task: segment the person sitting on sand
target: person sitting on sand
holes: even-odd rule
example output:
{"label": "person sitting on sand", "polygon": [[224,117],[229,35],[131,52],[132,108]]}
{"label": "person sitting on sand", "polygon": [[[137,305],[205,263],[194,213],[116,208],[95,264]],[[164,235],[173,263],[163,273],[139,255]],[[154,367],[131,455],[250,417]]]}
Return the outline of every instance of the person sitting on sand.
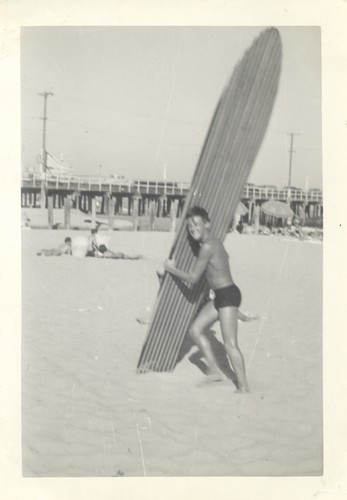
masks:
{"label": "person sitting on sand", "polygon": [[97,253],[99,253],[99,245],[97,239],[97,237],[98,227],[91,229],[91,234],[88,239],[88,249],[86,257],[87,256],[97,256]]}
{"label": "person sitting on sand", "polygon": [[244,233],[243,232],[243,223],[240,221],[236,227],[237,232],[240,234]]}
{"label": "person sitting on sand", "polygon": [[66,237],[63,244],[59,245],[57,248],[49,249],[43,249],[38,252],[37,251],[37,255],[50,256],[60,256],[66,254],[66,255],[70,255],[72,254],[71,247],[71,239],[70,237]]}
{"label": "person sitting on sand", "polygon": [[21,228],[26,230],[30,230],[31,228],[31,222],[26,213],[23,213],[22,215]]}
{"label": "person sitting on sand", "polygon": [[121,252],[114,252],[108,249],[105,244],[98,241],[97,236],[98,231],[98,227],[91,229],[91,234],[89,238],[89,243],[88,250],[86,256],[88,257],[105,258],[120,259],[137,260],[143,257],[139,255],[132,256],[128,256]]}
{"label": "person sitting on sand", "polygon": [[224,378],[205,332],[215,321],[219,320],[226,352],[237,377],[237,392],[245,393],[249,391],[246,375],[244,359],[238,345],[237,336],[238,311],[241,301],[241,292],[232,279],[229,263],[229,257],[221,241],[210,233],[210,220],[206,210],[196,205],[188,210],[186,217],[187,229],[190,235],[199,245],[198,255],[193,267],[190,272],[184,272],[176,268],[174,260],[167,259],[164,264],[165,270],[190,286],[196,285],[204,275],[215,294],[214,301],[210,300],[204,305],[191,325],[190,334],[204,355],[209,365],[208,381],[219,381]]}

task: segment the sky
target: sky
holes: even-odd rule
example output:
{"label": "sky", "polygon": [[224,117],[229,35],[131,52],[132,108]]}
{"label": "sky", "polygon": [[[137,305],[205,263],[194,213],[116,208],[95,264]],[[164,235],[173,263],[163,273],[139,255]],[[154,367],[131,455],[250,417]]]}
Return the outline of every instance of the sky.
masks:
{"label": "sky", "polygon": [[[166,180],[190,182],[218,100],[237,62],[264,27],[23,27],[21,31],[21,81],[22,169],[38,167],[38,156],[42,148],[43,110],[43,97],[39,94],[45,91],[52,92],[47,101],[47,124],[46,149],[52,155],[73,167],[76,174],[99,175],[122,175],[128,178],[146,180]],[[279,28],[283,49],[282,69],[278,93],[267,132],[248,181],[260,185],[275,185],[280,188],[288,185],[290,133],[294,133],[291,185],[303,188],[322,188],[321,61],[320,29],[316,27],[296,27]]]}

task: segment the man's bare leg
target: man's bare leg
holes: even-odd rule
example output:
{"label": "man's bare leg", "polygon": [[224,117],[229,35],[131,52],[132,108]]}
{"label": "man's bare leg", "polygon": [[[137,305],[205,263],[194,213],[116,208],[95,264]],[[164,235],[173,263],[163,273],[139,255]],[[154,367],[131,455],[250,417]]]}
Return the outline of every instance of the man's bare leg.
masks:
{"label": "man's bare leg", "polygon": [[238,311],[236,307],[223,307],[219,309],[219,316],[222,334],[226,351],[237,378],[238,383],[237,392],[249,392],[249,389],[246,377],[245,365],[243,356],[239,348],[237,339],[238,315]]}
{"label": "man's bare leg", "polygon": [[190,332],[191,336],[202,352],[207,361],[209,368],[208,376],[211,381],[213,380],[217,381],[223,379],[224,377],[215,358],[211,345],[205,333],[207,329],[213,325],[218,319],[218,313],[212,301],[210,301],[203,307],[191,325]]}

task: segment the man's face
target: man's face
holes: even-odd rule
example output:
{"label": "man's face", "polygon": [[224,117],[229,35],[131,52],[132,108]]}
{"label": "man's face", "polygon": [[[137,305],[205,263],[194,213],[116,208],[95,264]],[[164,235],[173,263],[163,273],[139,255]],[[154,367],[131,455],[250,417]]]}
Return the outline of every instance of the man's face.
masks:
{"label": "man's face", "polygon": [[203,235],[206,228],[206,224],[203,219],[199,216],[194,216],[187,219],[187,230],[194,240],[199,241],[200,241]]}

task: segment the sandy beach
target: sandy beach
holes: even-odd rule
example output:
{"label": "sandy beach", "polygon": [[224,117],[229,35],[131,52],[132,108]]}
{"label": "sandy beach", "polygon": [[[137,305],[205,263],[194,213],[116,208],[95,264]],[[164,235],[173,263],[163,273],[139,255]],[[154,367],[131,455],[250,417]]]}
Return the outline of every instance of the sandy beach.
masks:
{"label": "sandy beach", "polygon": [[[145,259],[137,261],[63,257],[38,257],[36,250],[58,246],[66,237],[89,232],[33,230],[22,232],[22,447],[23,475],[27,477],[174,476],[300,476],[321,475],[323,471],[322,360],[322,243],[268,236],[228,234],[225,244],[230,256],[233,276],[244,294],[241,309],[260,315],[260,320],[239,324],[239,342],[245,357],[251,395],[236,394],[232,382],[198,387],[204,376],[197,347],[193,345],[172,373],[136,374],[136,365],[146,334],[146,325],[138,322],[154,304],[158,288],[156,274],[167,254],[173,238],[172,232],[108,232],[110,249],[131,254],[141,253]],[[222,347],[219,325],[215,324],[214,346],[223,362],[225,354]]]}

